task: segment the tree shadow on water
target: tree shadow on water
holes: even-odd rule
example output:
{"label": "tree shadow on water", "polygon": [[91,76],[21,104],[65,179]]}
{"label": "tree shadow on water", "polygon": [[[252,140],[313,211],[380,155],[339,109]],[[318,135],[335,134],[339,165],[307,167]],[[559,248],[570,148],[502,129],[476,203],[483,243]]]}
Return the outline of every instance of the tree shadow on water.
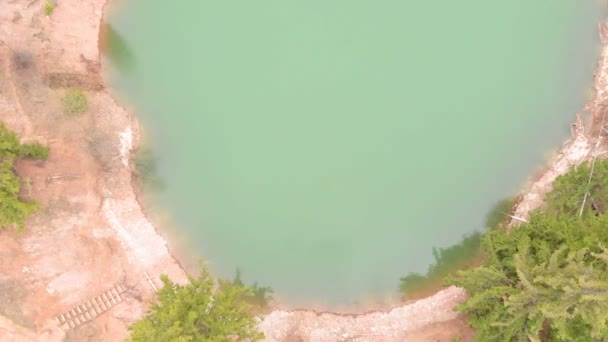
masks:
{"label": "tree shadow on water", "polygon": [[164,190],[164,185],[158,173],[157,159],[149,146],[143,145],[136,150],[133,157],[132,164],[134,168],[134,174],[140,185],[145,191],[158,192]]}
{"label": "tree shadow on water", "polygon": [[240,299],[250,305],[250,310],[254,313],[262,313],[268,311],[273,300],[273,296],[272,295],[274,292],[272,288],[267,286],[260,286],[256,281],[251,285],[246,285],[242,280],[241,271],[237,268],[235,276],[232,280],[220,280],[220,285],[226,289],[232,287],[237,287],[244,288],[247,290]]}
{"label": "tree shadow on water", "polygon": [[486,228],[490,230],[498,228],[504,228],[511,220],[511,216],[513,213],[515,205],[517,202],[518,198],[514,197],[506,197],[496,203],[486,216]]}
{"label": "tree shadow on water", "polygon": [[477,232],[463,236],[465,237],[458,244],[445,248],[433,248],[434,263],[430,265],[426,274],[411,273],[400,279],[399,291],[403,300],[409,300],[428,295],[442,288],[443,286],[443,279],[450,274],[459,269],[467,268],[476,265],[481,259],[481,254],[480,243],[482,234]]}
{"label": "tree shadow on water", "polygon": [[[409,300],[419,298],[430,295],[443,287],[443,280],[448,276],[459,270],[468,268],[479,265],[483,260],[483,254],[481,250],[481,241],[484,234],[480,232],[475,232],[464,236],[460,242],[452,246],[445,248],[433,248],[434,263],[429,266],[426,274],[410,273],[400,279],[399,291],[403,300]],[[496,203],[486,216],[486,220],[485,225],[487,230],[503,228],[510,222],[510,217],[517,199],[509,197],[501,200]]]}
{"label": "tree shadow on water", "polygon": [[132,71],[135,65],[135,59],[134,54],[128,45],[127,41],[124,38],[110,23],[103,23],[100,33],[100,49],[103,54],[108,57],[114,66],[121,72],[126,73]]}

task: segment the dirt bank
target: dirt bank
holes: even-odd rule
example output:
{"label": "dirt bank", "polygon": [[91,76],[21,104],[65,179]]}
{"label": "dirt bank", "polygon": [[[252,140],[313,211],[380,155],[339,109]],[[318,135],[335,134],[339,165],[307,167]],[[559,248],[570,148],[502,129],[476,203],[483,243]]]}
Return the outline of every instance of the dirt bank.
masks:
{"label": "dirt bank", "polygon": [[[75,341],[99,340],[118,341],[127,336],[126,325],[142,316],[145,309],[145,301],[153,296],[153,286],[159,286],[158,276],[165,272],[177,281],[185,281],[185,274],[169,253],[165,242],[142,213],[131,184],[130,151],[137,142],[138,127],[129,114],[116,104],[101,80],[97,39],[105,0],[76,1],[72,0],[58,1],[58,6],[49,18],[43,12],[44,1],[3,1],[0,11],[0,120],[27,142],[33,140],[50,145],[50,158],[45,162],[19,162],[17,172],[31,180],[31,187],[25,190],[25,195],[40,200],[43,209],[29,221],[25,233],[18,236],[8,229],[0,233],[0,313],[0,340]],[[130,290],[120,296],[123,301],[77,328],[69,330],[59,326],[57,316],[109,290],[118,283],[125,283]],[[59,100],[66,87],[72,86],[84,89],[89,100],[89,110],[83,115],[70,118],[63,114]]]}
{"label": "dirt bank", "polygon": [[[127,326],[141,317],[162,273],[167,274],[176,281],[185,281],[185,273],[171,255],[166,243],[143,214],[135,196],[129,164],[131,149],[138,144],[139,130],[137,122],[115,102],[100,76],[101,68],[98,47],[98,36],[105,0],[58,0],[58,5],[50,17],[44,15],[42,0],[7,0],[0,7],[0,120],[27,141],[38,141],[51,146],[50,160],[41,163],[28,161],[18,163],[18,172],[32,181],[24,195],[41,201],[42,210],[28,222],[26,232],[18,236],[9,230],[0,233],[0,341],[119,341],[128,335]],[[386,311],[355,315],[343,315],[300,310],[290,312],[278,310],[268,315],[260,324],[269,341],[447,341],[456,334],[470,340],[472,332],[451,308],[465,297],[461,289],[451,287],[427,298]],[[523,198],[516,215],[524,217],[528,211],[542,203],[542,196],[556,176],[589,156],[595,143],[579,125],[571,140],[557,156],[550,167]],[[121,282],[129,288],[121,296],[121,302],[90,318],[74,329],[67,329],[55,317],[109,290]],[[59,99],[65,88],[75,86],[85,89],[90,103],[88,112],[71,119],[62,113]],[[598,95],[588,107],[597,114],[605,101],[608,51],[604,50],[595,84]]]}

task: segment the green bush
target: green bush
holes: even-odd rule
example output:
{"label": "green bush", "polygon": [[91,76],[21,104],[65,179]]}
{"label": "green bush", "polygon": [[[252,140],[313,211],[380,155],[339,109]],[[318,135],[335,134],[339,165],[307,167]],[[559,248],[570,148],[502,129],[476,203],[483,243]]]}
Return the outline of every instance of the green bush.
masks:
{"label": "green bush", "polygon": [[14,163],[16,159],[23,158],[30,158],[43,159],[48,156],[48,149],[38,144],[20,144],[17,136],[0,123],[0,228],[4,228],[12,226],[17,226],[19,230],[24,229],[24,220],[38,208],[37,202],[29,202],[21,200],[19,196],[22,185],[22,180],[14,173]]}
{"label": "green bush", "polygon": [[166,276],[160,277],[164,285],[157,293],[158,301],[151,303],[151,307],[144,318],[129,327],[131,331],[130,341],[237,341],[260,341],[265,336],[256,329],[256,318],[251,314],[252,306],[244,299],[254,295],[251,288],[241,284],[239,276],[233,281],[221,280],[217,286],[206,268],[201,265],[201,274],[198,278],[189,277],[189,283],[185,285],[178,285],[174,283]]}
{"label": "green bush", "polygon": [[19,146],[18,153],[19,156],[24,157],[36,159],[45,159],[48,157],[49,151],[47,147],[42,146],[38,144],[24,144]]}
{"label": "green bush", "polygon": [[48,1],[47,0],[44,6],[44,9],[45,15],[50,16],[53,12],[56,6],[54,2]]}
{"label": "green bush", "polygon": [[[569,215],[567,216],[579,215],[584,202],[583,215],[595,215],[603,213],[605,207],[608,206],[608,162],[605,158],[604,160],[597,160],[593,168],[593,173],[590,179],[592,163],[584,163],[574,168],[568,173],[557,178],[554,184],[554,190],[547,195],[547,213],[558,216]],[[588,193],[586,200],[585,199],[585,193]]]}
{"label": "green bush", "polygon": [[[583,164],[555,181],[553,190],[548,194],[546,207],[532,214],[528,222],[508,230],[498,229],[490,231],[482,238],[482,249],[486,256],[484,264],[477,268],[459,272],[457,276],[450,278],[447,283],[463,287],[471,297],[456,308],[468,315],[470,324],[476,329],[475,341],[594,341],[608,339],[608,249],[608,216],[601,210],[608,199],[608,189],[605,185],[608,178],[608,160],[597,160],[594,170],[594,176],[589,184],[590,164]],[[588,198],[582,218],[579,214],[586,192]]]}
{"label": "green bush", "polygon": [[67,115],[72,116],[77,114],[84,113],[88,108],[88,101],[86,96],[82,90],[73,88],[67,90],[61,99],[64,111]]}

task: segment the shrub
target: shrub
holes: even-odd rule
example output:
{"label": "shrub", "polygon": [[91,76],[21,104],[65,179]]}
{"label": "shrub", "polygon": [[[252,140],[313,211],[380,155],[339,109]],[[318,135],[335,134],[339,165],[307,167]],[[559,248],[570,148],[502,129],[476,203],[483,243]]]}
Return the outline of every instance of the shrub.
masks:
{"label": "shrub", "polygon": [[32,158],[43,159],[48,156],[48,149],[38,144],[20,144],[16,135],[8,130],[4,125],[0,123],[0,228],[4,228],[15,225],[21,230],[24,228],[24,220],[38,208],[37,202],[29,202],[21,200],[19,196],[22,185],[22,180],[14,173],[14,160],[21,158]]}
{"label": "shrub", "polygon": [[[548,194],[546,207],[531,214],[529,221],[510,230],[496,229],[489,232],[482,238],[482,249],[487,258],[482,266],[470,270],[458,272],[457,276],[449,279],[448,283],[463,287],[471,297],[456,308],[468,314],[469,322],[476,330],[475,341],[591,341],[608,339],[608,248],[608,215],[603,215],[603,209],[608,198],[608,160],[597,160],[593,176],[589,183],[590,165],[584,164],[572,170],[555,181],[553,190]],[[580,211],[585,195],[587,199],[582,217]]]}
{"label": "shrub", "polygon": [[[557,178],[554,184],[554,189],[547,196],[547,213],[558,216],[565,215],[571,216],[580,214],[580,210],[584,202],[583,215],[596,215],[604,212],[604,208],[608,206],[608,160],[597,160],[593,166],[593,172],[590,178],[592,163],[584,163],[574,168],[568,173]],[[585,193],[588,194],[585,200]]]}
{"label": "shrub", "polygon": [[53,12],[56,6],[54,2],[50,1],[46,1],[45,5],[44,6],[44,11],[45,15],[50,16]]}
{"label": "shrub", "polygon": [[487,254],[487,259],[482,267],[459,272],[457,277],[450,279],[450,283],[464,288],[470,295],[469,299],[456,308],[468,314],[470,324],[477,330],[476,341],[503,341],[548,340],[590,341],[608,337],[608,254],[602,245],[608,245],[608,233],[605,228],[608,223],[608,216],[594,217],[584,220],[576,218],[555,218],[538,212],[530,218],[530,222],[511,230],[494,230],[483,238],[483,249]]}
{"label": "shrub", "polygon": [[168,277],[163,275],[161,279],[164,285],[157,293],[157,301],[152,303],[149,310],[144,318],[129,327],[131,331],[130,341],[209,341],[259,341],[265,336],[256,329],[256,319],[250,312],[252,306],[242,299],[251,295],[251,289],[239,283],[222,280],[217,287],[215,283],[205,266],[201,266],[201,274],[197,278],[189,277],[189,283],[185,285],[178,285],[172,282]]}
{"label": "shrub", "polygon": [[42,146],[38,144],[24,144],[19,146],[18,153],[19,156],[24,157],[36,159],[45,159],[48,157],[49,151],[47,147]]}
{"label": "shrub", "polygon": [[67,115],[72,116],[77,114],[84,113],[88,108],[88,102],[86,96],[82,90],[73,88],[67,90],[61,99],[64,111]]}

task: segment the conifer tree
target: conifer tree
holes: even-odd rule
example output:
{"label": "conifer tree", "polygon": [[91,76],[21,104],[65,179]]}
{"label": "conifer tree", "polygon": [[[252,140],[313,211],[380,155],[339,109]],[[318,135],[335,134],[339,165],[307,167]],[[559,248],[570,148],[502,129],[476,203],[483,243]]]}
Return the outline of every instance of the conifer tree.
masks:
{"label": "conifer tree", "polygon": [[0,123],[0,228],[4,228],[16,225],[19,229],[23,229],[24,225],[24,220],[36,210],[38,206],[35,202],[31,202],[23,201],[19,196],[21,189],[21,179],[15,174],[14,167],[15,160],[22,158],[30,158],[43,159],[48,157],[48,149],[38,144],[21,144],[15,134],[7,129],[4,125]]}
{"label": "conifer tree", "polygon": [[[447,282],[463,287],[471,297],[456,308],[469,315],[469,322],[476,330],[475,341],[599,341],[608,339],[608,250],[603,246],[608,246],[608,216],[601,210],[608,202],[608,160],[597,160],[592,178],[590,165],[582,165],[556,180],[553,191],[547,195],[547,204],[542,210],[532,213],[528,222],[509,229],[496,229],[489,232],[482,238],[482,248],[486,257],[484,264],[477,268],[459,272]],[[584,205],[582,217],[580,212],[585,195],[591,200]]]}
{"label": "conifer tree", "polygon": [[174,284],[166,275],[161,277],[164,287],[157,292],[157,301],[152,303],[148,312],[142,320],[130,326],[131,334],[130,341],[137,342],[155,342],[208,341],[213,342],[236,341],[260,341],[264,335],[256,330],[256,319],[250,313],[251,306],[242,298],[253,295],[251,289],[243,284],[232,283],[228,281],[220,281],[217,287],[207,268],[201,265],[201,274],[197,278],[189,277],[189,283],[185,285]]}

